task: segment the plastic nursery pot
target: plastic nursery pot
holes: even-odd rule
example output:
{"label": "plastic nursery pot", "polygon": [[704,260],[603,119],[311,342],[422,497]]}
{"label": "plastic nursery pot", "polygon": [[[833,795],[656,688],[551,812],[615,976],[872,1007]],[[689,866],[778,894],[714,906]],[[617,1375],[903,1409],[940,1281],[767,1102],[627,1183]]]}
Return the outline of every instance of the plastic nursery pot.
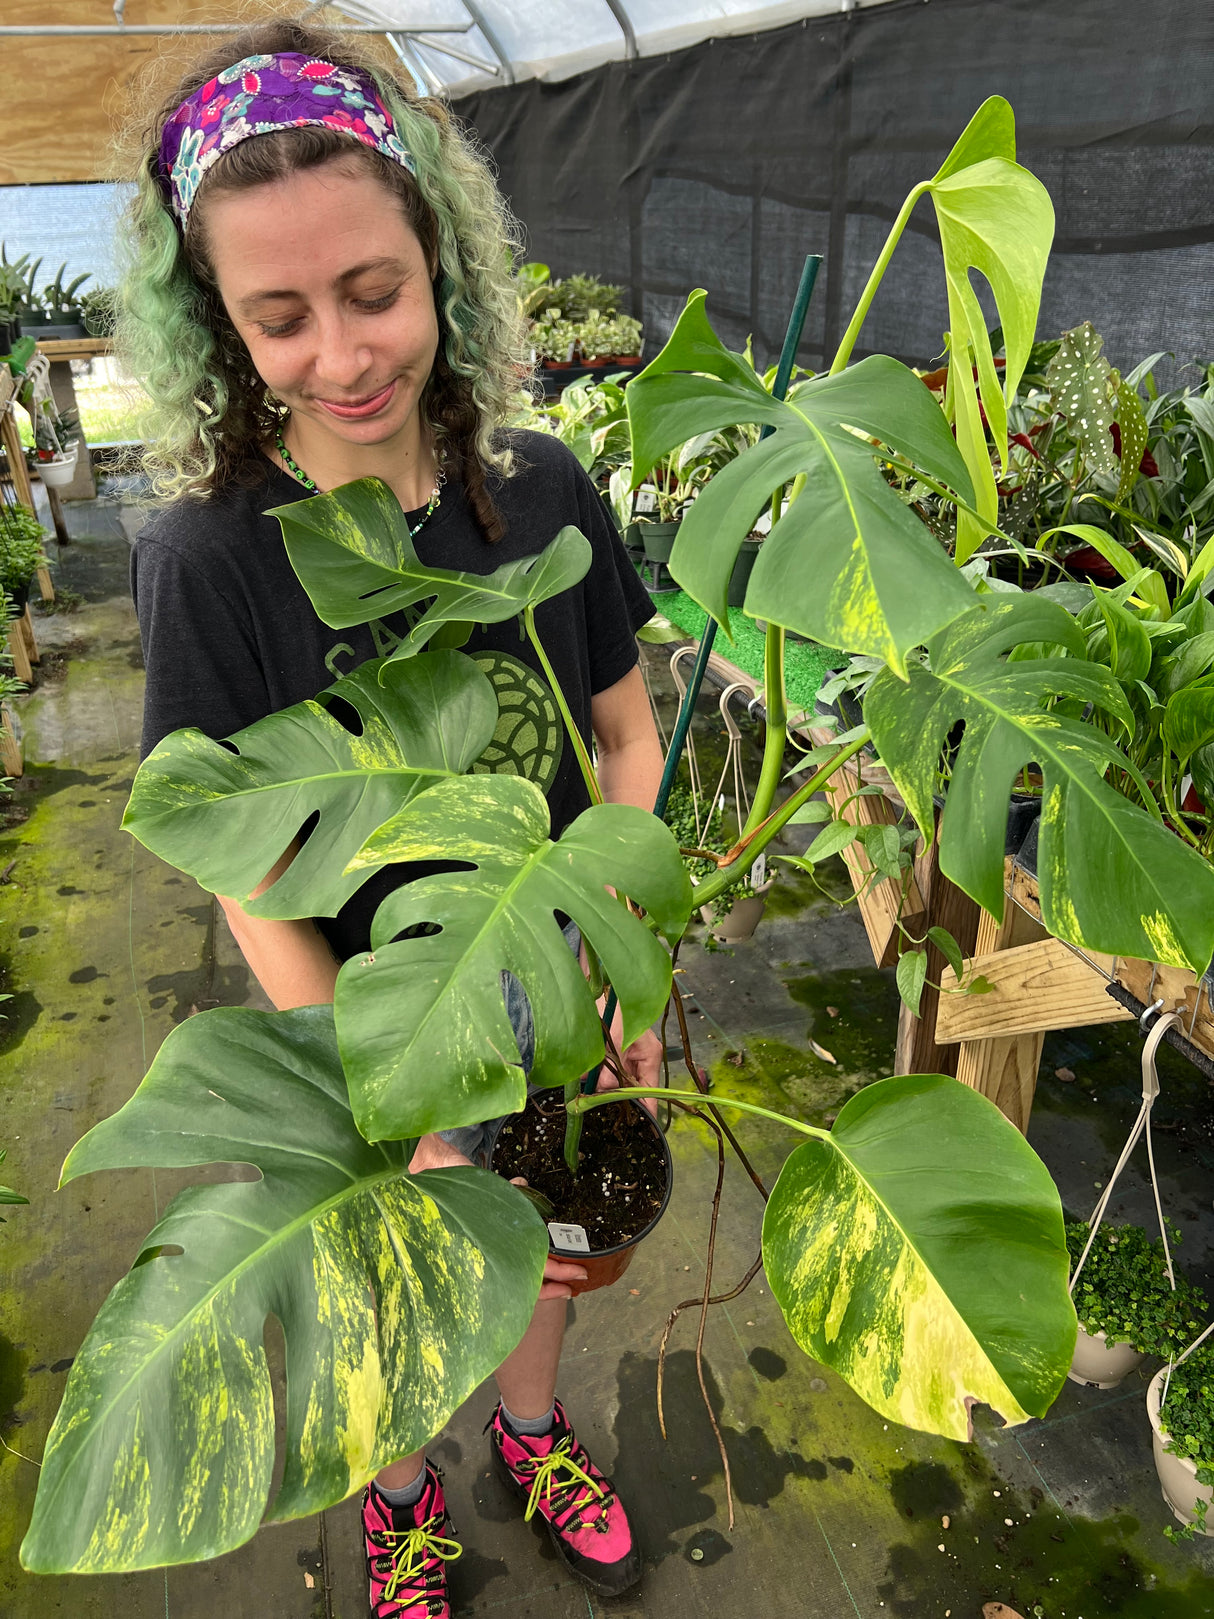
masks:
{"label": "plastic nursery pot", "polygon": [[727,605],[731,608],[741,608],[744,604],[750,576],[753,570],[762,541],[749,539],[745,539],[737,556],[730,578],[727,595]]}
{"label": "plastic nursery pot", "polygon": [[[641,1241],[652,1232],[666,1211],[670,1199],[673,1175],[673,1163],[666,1137],[646,1108],[638,1101],[626,1105],[634,1129],[650,1132],[660,1146],[663,1183],[660,1207],[639,1232],[614,1246],[586,1251],[558,1246],[553,1239],[550,1226],[550,1255],[554,1258],[579,1265],[587,1271],[586,1280],[568,1283],[574,1296],[609,1286],[618,1280],[628,1268]],[[492,1172],[503,1173],[497,1152],[503,1119],[495,1132],[489,1151],[488,1167]],[[535,1106],[535,1097],[528,1101],[528,1109]]]}
{"label": "plastic nursery pot", "polygon": [[[1152,1429],[1153,1454],[1163,1497],[1179,1522],[1196,1529],[1193,1510],[1198,1500],[1205,1500],[1208,1508],[1214,1497],[1214,1487],[1198,1484],[1196,1476],[1196,1465],[1191,1459],[1174,1455],[1164,1448],[1169,1437],[1160,1424],[1160,1404],[1167,1368],[1163,1367],[1152,1379],[1147,1389],[1147,1411]],[[1214,1513],[1210,1513],[1208,1525],[1204,1532],[1207,1537],[1214,1537]]]}
{"label": "plastic nursery pot", "polygon": [[765,911],[766,897],[774,879],[770,879],[751,894],[740,898],[734,902],[726,916],[712,928],[713,937],[719,942],[729,944],[741,942],[752,937]]}
{"label": "plastic nursery pot", "polygon": [[1079,1326],[1075,1350],[1068,1376],[1070,1380],[1085,1386],[1107,1389],[1118,1386],[1125,1376],[1143,1361],[1144,1355],[1136,1351],[1127,1342],[1109,1344],[1103,1331],[1091,1336]]}
{"label": "plastic nursery pot", "polygon": [[673,522],[651,522],[641,525],[644,554],[647,561],[665,564],[669,561],[680,524],[677,520]]}
{"label": "plastic nursery pot", "polygon": [[32,586],[32,580],[27,580],[19,584],[7,588],[7,593],[12,603],[15,616],[20,616],[24,611],[30,597]]}

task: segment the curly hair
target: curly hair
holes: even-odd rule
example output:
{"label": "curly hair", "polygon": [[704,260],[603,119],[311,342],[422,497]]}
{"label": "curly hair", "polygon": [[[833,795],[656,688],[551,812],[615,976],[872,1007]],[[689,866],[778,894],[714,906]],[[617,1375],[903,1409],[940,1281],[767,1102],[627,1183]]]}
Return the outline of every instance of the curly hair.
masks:
{"label": "curly hair", "polygon": [[[116,347],[151,398],[145,465],[160,498],[207,497],[248,476],[256,448],[272,436],[282,417],[221,303],[208,259],[205,197],[264,184],[300,170],[337,162],[367,167],[400,204],[431,265],[441,342],[421,400],[421,413],[446,466],[463,479],[474,514],[487,538],[497,541],[505,530],[488,488],[490,472],[508,477],[514,468],[507,440],[498,431],[514,414],[527,363],[521,311],[511,272],[521,235],[481,154],[441,101],[416,96],[343,37],[288,21],[273,21],[244,30],[196,61],[141,132],[136,192],[129,210],[128,263],[121,288]],[[416,177],[378,152],[336,131],[313,125],[254,137],[230,149],[207,173],[184,235],[170,209],[157,166],[161,131],[181,102],[225,67],[250,55],[298,52],[371,73],[416,165]]]}

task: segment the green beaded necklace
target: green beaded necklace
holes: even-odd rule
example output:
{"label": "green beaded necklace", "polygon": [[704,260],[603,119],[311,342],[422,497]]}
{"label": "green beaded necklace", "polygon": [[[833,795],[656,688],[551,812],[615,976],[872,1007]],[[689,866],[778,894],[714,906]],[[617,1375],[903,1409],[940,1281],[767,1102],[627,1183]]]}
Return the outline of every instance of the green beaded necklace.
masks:
{"label": "green beaded necklace", "polygon": [[[276,431],[276,448],[287,470],[312,494],[320,493],[316,482],[308,476],[296,462],[286,447],[281,426]],[[440,504],[442,486],[445,481],[445,473],[440,465],[436,474],[436,481],[422,515],[409,531],[410,538],[414,537]]]}

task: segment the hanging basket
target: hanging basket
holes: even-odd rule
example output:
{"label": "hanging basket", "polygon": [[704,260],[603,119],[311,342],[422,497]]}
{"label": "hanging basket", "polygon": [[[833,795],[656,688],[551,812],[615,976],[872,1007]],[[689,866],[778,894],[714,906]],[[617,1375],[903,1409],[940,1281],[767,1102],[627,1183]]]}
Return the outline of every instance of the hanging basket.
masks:
{"label": "hanging basket", "polygon": [[1146,1357],[1124,1342],[1109,1344],[1103,1331],[1091,1336],[1080,1325],[1068,1379],[1084,1386],[1106,1389],[1115,1388]]}
{"label": "hanging basket", "polygon": [[70,451],[49,461],[39,461],[35,463],[37,472],[46,488],[61,488],[70,485],[75,475],[78,451],[74,448]]}
{"label": "hanging basket", "polygon": [[[1153,1455],[1164,1499],[1178,1521],[1190,1528],[1197,1528],[1194,1510],[1199,1502],[1205,1501],[1207,1512],[1214,1499],[1214,1487],[1197,1482],[1197,1464],[1189,1458],[1175,1455],[1165,1448],[1171,1439],[1160,1423],[1160,1409],[1164,1396],[1164,1384],[1169,1368],[1164,1366],[1152,1379],[1147,1390],[1147,1411],[1152,1430]],[[1210,1521],[1202,1532],[1208,1537],[1214,1537],[1214,1521]]]}

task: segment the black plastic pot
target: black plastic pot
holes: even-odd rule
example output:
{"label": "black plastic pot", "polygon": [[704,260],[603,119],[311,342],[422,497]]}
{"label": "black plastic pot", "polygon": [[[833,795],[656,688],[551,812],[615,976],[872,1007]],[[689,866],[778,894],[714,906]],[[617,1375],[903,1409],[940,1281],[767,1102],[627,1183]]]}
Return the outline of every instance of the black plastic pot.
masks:
{"label": "black plastic pot", "polygon": [[22,614],[29,601],[33,583],[32,578],[19,585],[6,588],[6,592],[13,605],[15,617]]}
{"label": "black plastic pot", "polygon": [[[604,1249],[588,1252],[558,1248],[553,1242],[550,1234],[550,1253],[554,1258],[579,1265],[587,1271],[586,1280],[568,1283],[574,1296],[611,1285],[626,1271],[641,1241],[653,1231],[668,1207],[673,1183],[673,1161],[665,1136],[648,1110],[638,1100],[627,1104],[636,1127],[651,1130],[660,1143],[665,1173],[665,1186],[659,1210],[642,1230],[626,1242]],[[494,1162],[500,1124],[489,1147],[488,1166],[491,1171],[499,1172]],[[534,1097],[527,1105],[534,1105]]]}
{"label": "black plastic pot", "polygon": [[744,604],[750,577],[754,567],[762,541],[747,538],[743,541],[730,577],[727,596],[727,605],[731,608],[741,608]]}

